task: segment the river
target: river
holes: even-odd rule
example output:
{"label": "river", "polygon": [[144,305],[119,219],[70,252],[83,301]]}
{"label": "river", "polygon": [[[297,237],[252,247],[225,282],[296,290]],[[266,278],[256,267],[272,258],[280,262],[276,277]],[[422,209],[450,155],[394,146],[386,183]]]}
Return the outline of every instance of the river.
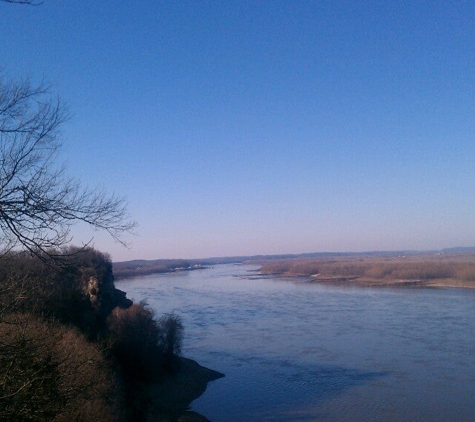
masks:
{"label": "river", "polygon": [[219,265],[207,269],[156,275],[120,281],[116,285],[135,301],[145,300],[158,315],[173,312],[181,316],[185,325],[184,355],[225,374],[225,378],[210,383],[205,393],[191,404],[191,409],[204,415],[213,422],[258,421],[475,421],[475,291],[458,289],[398,289],[325,286],[297,279],[290,280],[260,275],[254,271],[257,267],[234,265]]}

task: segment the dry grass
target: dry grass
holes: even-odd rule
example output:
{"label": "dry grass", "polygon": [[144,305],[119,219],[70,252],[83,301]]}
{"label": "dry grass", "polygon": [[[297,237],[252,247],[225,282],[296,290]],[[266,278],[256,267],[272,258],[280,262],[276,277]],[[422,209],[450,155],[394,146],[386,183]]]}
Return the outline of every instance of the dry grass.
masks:
{"label": "dry grass", "polygon": [[407,257],[382,258],[378,257],[350,257],[330,259],[325,258],[288,259],[263,262],[261,272],[267,274],[279,274],[289,276],[311,276],[317,279],[329,281],[337,279],[342,280],[346,279],[359,280],[380,281],[384,284],[393,281],[405,281],[424,282],[437,281],[441,284],[445,280],[447,285],[453,284],[459,286],[464,284],[470,288],[475,280],[475,255],[450,256],[432,255],[415,255]]}

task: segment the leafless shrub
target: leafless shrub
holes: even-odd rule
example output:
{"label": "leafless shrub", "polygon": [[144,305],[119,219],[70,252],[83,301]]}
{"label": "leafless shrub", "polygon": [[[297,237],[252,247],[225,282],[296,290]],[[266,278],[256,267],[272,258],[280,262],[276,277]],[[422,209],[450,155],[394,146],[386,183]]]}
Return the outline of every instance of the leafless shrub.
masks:
{"label": "leafless shrub", "polygon": [[157,322],[154,318],[154,313],[142,303],[133,305],[127,309],[115,308],[108,319],[108,326],[114,354],[118,360],[127,378],[133,381],[140,381],[149,380],[156,376],[160,373],[161,369],[162,348],[161,347],[162,335]]}
{"label": "leafless shrub", "polygon": [[56,324],[44,322],[28,314],[13,314],[4,318],[0,325],[0,420],[50,421],[89,421],[93,420],[116,421],[121,419],[120,400],[118,385],[96,345],[90,343],[81,335],[73,329]]}
{"label": "leafless shrub", "polygon": [[116,308],[108,318],[108,325],[113,353],[119,362],[126,377],[129,381],[135,382],[148,381],[175,369],[178,362],[175,357],[181,354],[183,335],[183,326],[180,316],[169,314],[157,319],[152,311],[142,302],[126,309]]}
{"label": "leafless shrub", "polygon": [[162,317],[158,320],[158,325],[161,332],[161,345],[164,355],[166,368],[173,370],[175,356],[181,355],[184,328],[180,316],[173,314],[169,314]]}

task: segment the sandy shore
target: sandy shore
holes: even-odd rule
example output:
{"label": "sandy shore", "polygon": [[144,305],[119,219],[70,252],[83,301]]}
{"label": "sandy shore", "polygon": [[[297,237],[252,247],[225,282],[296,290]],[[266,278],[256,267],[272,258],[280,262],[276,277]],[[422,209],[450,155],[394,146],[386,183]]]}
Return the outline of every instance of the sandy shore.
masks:
{"label": "sandy shore", "polygon": [[[400,287],[423,288],[475,288],[475,281],[466,281],[454,279],[442,279],[420,280],[383,279],[375,279],[360,277],[322,277],[318,275],[310,275],[310,282],[346,286],[375,287],[389,287],[396,288]],[[286,276],[302,277],[302,275],[293,274],[295,275],[286,274]]]}

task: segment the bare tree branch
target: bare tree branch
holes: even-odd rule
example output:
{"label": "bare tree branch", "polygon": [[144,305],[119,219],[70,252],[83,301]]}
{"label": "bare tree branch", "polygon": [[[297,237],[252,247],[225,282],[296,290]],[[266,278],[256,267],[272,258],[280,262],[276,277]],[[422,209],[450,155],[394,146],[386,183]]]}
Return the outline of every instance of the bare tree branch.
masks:
{"label": "bare tree branch", "polygon": [[58,152],[61,147],[60,127],[69,116],[60,100],[51,96],[49,86],[43,83],[34,87],[28,79],[17,82],[0,77],[0,245],[5,249],[21,247],[30,251],[45,251],[63,246],[72,240],[71,227],[78,222],[85,222],[94,229],[106,231],[117,241],[123,244],[122,235],[132,230],[136,224],[128,218],[124,199],[100,190],[94,190],[83,188],[78,181],[66,176],[64,168],[57,164]]}

